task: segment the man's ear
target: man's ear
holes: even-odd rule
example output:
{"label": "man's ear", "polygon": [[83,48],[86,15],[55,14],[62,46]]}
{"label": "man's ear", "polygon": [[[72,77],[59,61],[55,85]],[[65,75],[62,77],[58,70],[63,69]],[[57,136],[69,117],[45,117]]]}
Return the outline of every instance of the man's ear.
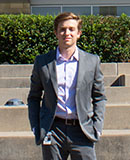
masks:
{"label": "man's ear", "polygon": [[57,34],[55,29],[54,32],[55,36]]}
{"label": "man's ear", "polygon": [[82,34],[82,31],[80,29],[78,32],[78,38],[77,36],[78,40]]}
{"label": "man's ear", "polygon": [[57,38],[57,33],[55,29],[54,32],[54,33],[56,36]]}

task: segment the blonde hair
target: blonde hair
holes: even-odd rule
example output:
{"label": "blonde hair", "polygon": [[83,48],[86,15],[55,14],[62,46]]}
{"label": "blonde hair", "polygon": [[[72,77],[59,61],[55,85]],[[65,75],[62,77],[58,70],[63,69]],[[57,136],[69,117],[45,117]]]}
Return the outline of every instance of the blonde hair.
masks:
{"label": "blonde hair", "polygon": [[55,18],[54,23],[54,30],[57,31],[58,25],[59,23],[66,20],[73,19],[77,21],[78,23],[78,30],[81,30],[82,25],[82,21],[80,17],[71,12],[65,12],[60,14]]}

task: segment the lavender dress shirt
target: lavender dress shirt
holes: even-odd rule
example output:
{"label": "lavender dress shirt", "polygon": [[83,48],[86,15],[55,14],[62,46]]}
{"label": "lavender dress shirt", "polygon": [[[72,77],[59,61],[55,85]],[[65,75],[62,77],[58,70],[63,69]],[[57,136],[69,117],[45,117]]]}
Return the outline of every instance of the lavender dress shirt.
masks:
{"label": "lavender dress shirt", "polygon": [[79,56],[78,52],[78,48],[76,46],[76,49],[74,53],[69,60],[66,60],[60,53],[59,48],[57,48],[56,61],[57,78],[58,84],[58,100],[56,112],[56,116],[65,119],[77,119],[76,106],[75,100],[76,86],[77,78],[78,66]]}

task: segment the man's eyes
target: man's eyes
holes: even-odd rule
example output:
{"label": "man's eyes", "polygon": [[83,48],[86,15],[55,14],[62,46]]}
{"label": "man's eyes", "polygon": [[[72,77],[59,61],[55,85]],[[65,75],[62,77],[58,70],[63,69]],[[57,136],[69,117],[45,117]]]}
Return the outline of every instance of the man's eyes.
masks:
{"label": "man's eyes", "polygon": [[71,28],[61,28],[61,31],[66,31],[67,29],[71,31],[74,31],[76,29],[73,27],[69,27]]}
{"label": "man's eyes", "polygon": [[72,27],[73,28],[71,28],[68,30],[74,31],[76,29]]}

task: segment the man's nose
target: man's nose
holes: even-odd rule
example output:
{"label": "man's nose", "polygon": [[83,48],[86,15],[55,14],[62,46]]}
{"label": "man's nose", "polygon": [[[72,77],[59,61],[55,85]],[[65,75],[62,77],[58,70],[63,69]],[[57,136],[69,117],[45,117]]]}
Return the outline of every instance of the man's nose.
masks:
{"label": "man's nose", "polygon": [[68,29],[66,29],[65,32],[66,35],[70,34],[70,30]]}

